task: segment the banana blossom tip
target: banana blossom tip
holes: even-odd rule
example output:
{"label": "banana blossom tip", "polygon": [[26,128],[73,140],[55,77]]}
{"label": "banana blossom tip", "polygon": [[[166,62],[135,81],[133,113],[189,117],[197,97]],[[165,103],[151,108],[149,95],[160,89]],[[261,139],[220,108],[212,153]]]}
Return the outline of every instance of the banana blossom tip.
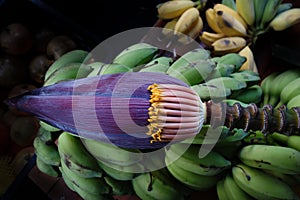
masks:
{"label": "banana blossom tip", "polygon": [[81,137],[101,141],[111,142],[120,147],[145,149],[161,147],[172,141],[176,141],[192,137],[199,133],[205,119],[204,112],[204,105],[197,94],[185,83],[175,78],[161,73],[149,72],[127,73],[106,75],[79,79],[61,82],[56,84],[39,88],[28,92],[22,95],[5,100],[7,105],[32,114],[41,120],[53,126]]}

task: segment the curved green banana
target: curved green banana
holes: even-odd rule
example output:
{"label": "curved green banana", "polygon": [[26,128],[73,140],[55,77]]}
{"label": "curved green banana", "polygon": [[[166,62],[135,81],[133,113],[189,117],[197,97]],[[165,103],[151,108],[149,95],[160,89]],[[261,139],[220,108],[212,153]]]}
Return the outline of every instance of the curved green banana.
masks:
{"label": "curved green banana", "polygon": [[299,151],[300,151],[300,136],[298,135],[292,135],[288,136],[283,134],[277,133],[279,132],[275,132],[271,134],[271,136],[274,140],[279,142],[291,148],[293,148]]}
{"label": "curved green banana", "polygon": [[59,177],[60,175],[59,171],[57,167],[57,166],[50,165],[45,163],[42,159],[39,158],[41,157],[36,157],[36,166],[39,170],[45,174],[46,174],[53,177]]}
{"label": "curved green banana", "polygon": [[33,144],[35,151],[36,156],[42,160],[45,163],[49,165],[58,166],[60,165],[60,156],[56,145],[53,143],[48,144],[42,141],[40,137],[35,137]]}
{"label": "curved green banana", "polygon": [[112,190],[111,194],[114,195],[127,195],[132,194],[134,193],[132,185],[130,181],[124,181],[118,180],[106,175],[104,178],[107,184],[111,186]]}
{"label": "curved green banana", "polygon": [[235,71],[238,71],[246,61],[246,57],[239,55],[241,54],[235,53],[228,53],[218,57],[213,57],[212,60],[218,63],[226,64],[230,65],[234,65],[235,67]]}
{"label": "curved green banana", "polygon": [[275,107],[276,108],[278,108],[283,105],[287,104],[292,98],[298,95],[300,95],[300,77],[298,77],[290,82],[283,88],[282,89],[280,93],[280,97],[279,102]]}
{"label": "curved green banana", "polygon": [[234,181],[238,184],[240,188],[251,196],[257,199],[300,199],[297,195],[291,188],[291,187],[282,181],[271,175],[266,173],[259,169],[250,167],[244,164],[238,164],[232,168],[232,172]]}
{"label": "curved green banana", "polygon": [[161,56],[154,59],[145,65],[139,70],[137,71],[142,72],[157,72],[166,73],[169,68],[171,65],[173,61],[173,58],[165,56]]}
{"label": "curved green banana", "polygon": [[279,72],[272,72],[272,73],[268,75],[263,79],[262,80],[260,84],[263,94],[262,101],[262,105],[267,105],[269,102],[270,94],[270,90],[272,86],[273,88],[273,84],[274,84],[276,83],[272,81],[279,75]]}
{"label": "curved green banana", "polygon": [[216,189],[217,195],[219,200],[231,200],[227,195],[227,191],[226,191],[224,186],[225,178],[223,178],[219,180],[216,185]]}
{"label": "curved green banana", "polygon": [[292,148],[288,147],[271,145],[257,144],[248,145],[243,147],[240,151],[238,155],[239,158],[243,163],[255,168],[271,170],[283,173],[290,174],[300,174],[300,152]]}
{"label": "curved green banana", "polygon": [[154,57],[158,52],[158,48],[150,44],[141,42],[142,43],[136,43],[123,50],[117,55],[115,57],[112,61],[112,63],[117,63],[128,67],[129,68],[134,68],[140,65],[146,64],[147,63],[153,59]]}
{"label": "curved green banana", "polygon": [[256,104],[260,103],[262,101],[262,97],[263,93],[261,88],[260,85],[256,84],[257,85],[253,85],[246,88],[233,93],[233,94],[229,96],[229,98],[234,99],[241,102],[245,104],[255,103]]}
{"label": "curved green banana", "polygon": [[58,140],[58,151],[60,155],[61,159],[66,165],[69,169],[78,175],[86,178],[97,177],[102,177],[102,170],[99,166],[95,158],[86,150],[79,137],[77,137],[66,132],[64,132],[59,135],[57,142]]}
{"label": "curved green banana", "polygon": [[68,52],[64,54],[58,59],[52,63],[52,64],[48,69],[45,74],[45,76],[44,80],[47,81],[48,81],[49,77],[52,76],[53,73],[63,66],[64,66],[70,63],[82,63],[86,60],[90,58],[91,55],[86,51],[81,49],[77,49]]}
{"label": "curved green banana", "polygon": [[292,109],[294,107],[300,107],[300,94],[296,96],[289,100],[286,105],[288,109]]}

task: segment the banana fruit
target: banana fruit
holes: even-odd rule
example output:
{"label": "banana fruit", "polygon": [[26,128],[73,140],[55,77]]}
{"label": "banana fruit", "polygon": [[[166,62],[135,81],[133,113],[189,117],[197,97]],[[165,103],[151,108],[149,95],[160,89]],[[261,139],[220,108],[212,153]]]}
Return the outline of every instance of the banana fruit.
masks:
{"label": "banana fruit", "polygon": [[247,44],[246,40],[242,37],[236,36],[227,36],[229,37],[224,37],[213,42],[211,45],[213,48],[214,54],[217,55],[223,55],[227,53],[234,53],[238,52],[246,46]]}
{"label": "banana fruit", "polygon": [[239,200],[243,199],[246,200],[250,200],[254,198],[252,197],[243,190],[240,187],[236,182],[233,177],[231,173],[228,173],[225,177],[223,182],[224,186],[223,185],[226,195],[226,197],[231,200]]}
{"label": "banana fruit", "polygon": [[252,167],[260,169],[264,169],[268,170],[275,171],[287,174],[300,174],[300,152],[292,148],[283,146],[268,145],[258,144],[254,144],[252,145],[248,145],[243,147],[239,152],[238,156],[241,161],[245,164]]}
{"label": "banana fruit", "polygon": [[98,177],[102,177],[102,170],[92,155],[87,151],[79,138],[66,132],[62,132],[59,136],[57,140],[58,151],[61,159],[70,170],[75,173],[79,176],[81,176],[85,178]]}
{"label": "banana fruit", "polygon": [[187,1],[167,1],[163,3],[157,5],[158,18],[166,20],[176,18],[183,14],[183,12],[192,7],[196,6],[196,4],[195,2],[190,0],[185,0]]}
{"label": "banana fruit", "polygon": [[234,180],[241,189],[249,195],[256,199],[300,199],[297,195],[291,188],[289,185],[275,177],[260,170],[240,163],[232,168],[232,175]]}

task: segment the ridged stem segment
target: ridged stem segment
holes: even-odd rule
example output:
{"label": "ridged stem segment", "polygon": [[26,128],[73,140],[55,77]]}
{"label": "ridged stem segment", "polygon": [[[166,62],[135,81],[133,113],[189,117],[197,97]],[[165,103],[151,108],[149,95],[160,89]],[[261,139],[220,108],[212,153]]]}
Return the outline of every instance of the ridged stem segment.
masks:
{"label": "ridged stem segment", "polygon": [[[234,105],[230,106],[223,102],[215,103],[212,101],[205,102],[206,106],[206,122],[204,123],[210,124],[212,116],[212,109],[214,112],[218,112],[218,115],[214,114],[215,117],[219,115],[219,119],[225,119],[224,125],[230,129],[237,128],[243,129],[245,132],[250,130],[254,131],[259,130],[266,134],[276,132],[282,133],[288,135],[294,134],[300,132],[300,108],[296,107],[291,109],[289,109],[284,105],[277,109],[275,109],[270,105],[266,105],[261,108],[257,107],[256,104],[250,104],[246,107],[242,107],[239,103],[235,103]],[[216,117],[213,119],[216,120]]]}

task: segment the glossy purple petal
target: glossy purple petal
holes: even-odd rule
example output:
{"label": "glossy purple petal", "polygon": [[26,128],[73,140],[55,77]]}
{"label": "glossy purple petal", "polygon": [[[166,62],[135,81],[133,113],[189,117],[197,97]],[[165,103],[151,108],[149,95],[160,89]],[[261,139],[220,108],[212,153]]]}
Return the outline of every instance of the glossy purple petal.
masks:
{"label": "glossy purple petal", "polygon": [[41,120],[60,129],[80,136],[85,138],[108,142],[112,142],[120,147],[145,149],[146,148],[157,148],[166,145],[165,143],[150,143],[152,137],[146,134],[149,116],[148,113],[150,93],[147,89],[150,84],[157,83],[173,84],[187,86],[184,82],[161,73],[147,72],[134,72],[128,73],[106,75],[86,78],[63,82],[33,90],[22,95],[9,99],[5,101],[8,105],[29,113],[37,117]]}

